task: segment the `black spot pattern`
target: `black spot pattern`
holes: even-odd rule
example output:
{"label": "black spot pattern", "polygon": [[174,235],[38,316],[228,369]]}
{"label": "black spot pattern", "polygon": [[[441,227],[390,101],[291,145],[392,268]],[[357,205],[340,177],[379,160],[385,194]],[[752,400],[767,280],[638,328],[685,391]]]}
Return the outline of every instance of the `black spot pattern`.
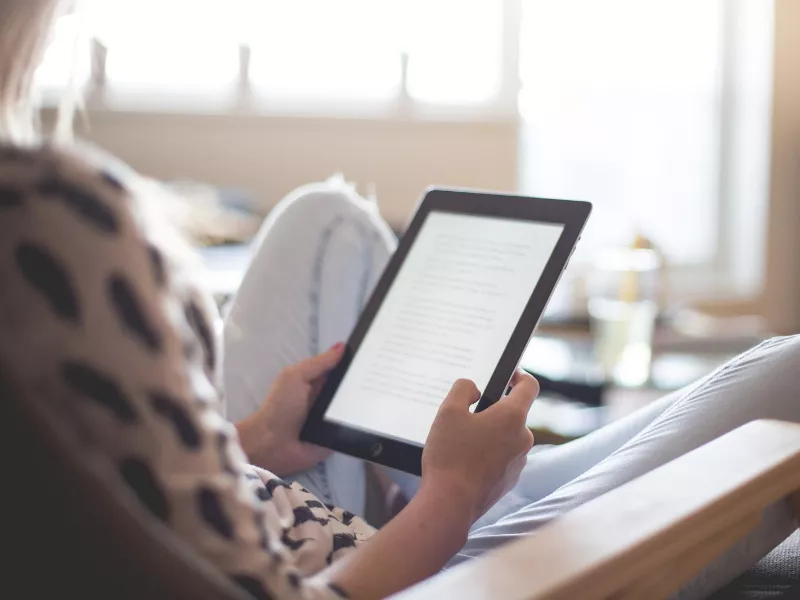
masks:
{"label": "black spot pattern", "polygon": [[41,294],[58,317],[74,324],[80,321],[81,313],[76,293],[66,270],[60,261],[38,245],[23,243],[16,248],[16,263],[26,281]]}
{"label": "black spot pattern", "polygon": [[281,540],[284,546],[288,547],[291,551],[295,551],[299,549],[306,543],[307,539],[293,540],[289,535],[289,529],[284,529],[282,533]]}
{"label": "black spot pattern", "polygon": [[130,282],[121,275],[115,274],[108,279],[108,290],[111,302],[123,324],[138,339],[148,348],[153,351],[161,350],[162,342],[159,334],[152,325],[148,322],[139,300]]}
{"label": "black spot pattern", "polygon": [[310,508],[303,506],[293,508],[294,520],[294,526],[296,527],[311,521],[316,522],[322,526],[326,526],[329,522],[328,519],[316,517]]}
{"label": "black spot pattern", "polygon": [[298,574],[294,572],[290,572],[287,576],[288,581],[291,587],[297,590],[300,586],[301,580]]}
{"label": "black spot pattern", "polygon": [[162,416],[170,422],[183,445],[190,450],[197,450],[201,445],[201,439],[200,434],[189,415],[177,400],[162,392],[150,392],[150,400],[155,412]]}
{"label": "black spot pattern", "polygon": [[[127,369],[146,359],[167,359],[165,350],[176,350],[175,360],[188,369],[215,368],[222,357],[216,346],[215,323],[202,298],[181,287],[181,278],[171,278],[169,254],[160,252],[157,238],[149,242],[145,232],[136,233],[128,216],[130,208],[123,179],[116,179],[114,172],[96,171],[93,182],[86,170],[71,178],[69,162],[62,165],[55,154],[45,150],[32,164],[37,168],[28,177],[0,182],[0,215],[9,219],[41,212],[64,226],[37,233],[35,237],[12,239],[13,267],[19,272],[18,291],[39,312],[43,326],[58,327],[62,334],[100,328],[107,345],[94,345],[78,353],[63,353],[57,375],[73,408],[88,411],[89,420],[80,419],[81,433],[91,440],[95,419],[121,434],[107,444],[119,477],[145,510],[161,521],[176,525],[180,506],[161,460],[183,462],[199,449],[211,453],[211,477],[205,480],[200,473],[187,484],[195,522],[190,542],[232,545],[248,534],[258,544],[266,561],[266,573],[251,571],[244,565],[227,570],[235,583],[258,600],[305,585],[302,574],[294,565],[297,551],[326,553],[358,544],[356,536],[337,536],[335,547],[331,545],[333,533],[318,528],[338,524],[339,508],[334,515],[306,489],[277,478],[255,474],[241,461],[234,428],[198,419],[198,406],[215,408],[219,401],[215,392],[200,386],[186,393],[148,380],[146,371],[138,381],[129,380]],[[301,489],[304,495],[283,498],[293,512],[294,524],[277,517],[271,507],[242,512],[227,486],[218,488],[213,479],[224,471],[248,481],[249,496],[269,503],[281,489]],[[112,321],[95,312],[88,294],[97,290],[82,287],[84,262],[73,263],[71,254],[58,251],[77,239],[93,250],[91,266],[102,266],[101,299],[110,310],[100,307]],[[193,361],[181,360],[180,346],[173,347],[168,321],[176,316],[187,320],[182,330],[192,342]],[[159,423],[145,450],[138,452],[146,423],[153,419]],[[180,301],[178,315],[162,312],[161,300]],[[122,352],[119,362],[102,353],[113,344]],[[111,265],[116,251],[125,252],[130,264]],[[154,378],[173,366],[153,362]],[[22,169],[22,164],[0,163],[0,168]],[[344,594],[333,585],[330,593]],[[15,248],[20,241],[29,243]]]}
{"label": "black spot pattern", "polygon": [[327,555],[326,560],[328,565],[332,564],[334,555],[338,551],[342,549],[355,547],[356,543],[356,539],[354,535],[345,533],[335,533],[333,537],[333,550]]}
{"label": "black spot pattern", "polygon": [[152,245],[148,245],[148,253],[154,278],[158,286],[162,288],[166,285],[166,268],[163,255],[161,253],[157,248]]}
{"label": "black spot pattern", "polygon": [[191,301],[185,306],[185,313],[188,323],[201,341],[205,352],[205,361],[207,369],[213,369],[216,363],[214,343],[210,328],[204,317],[202,312],[195,302]]}
{"label": "black spot pattern", "polygon": [[128,458],[120,463],[119,470],[124,480],[135,493],[141,502],[148,508],[151,513],[162,521],[167,522],[170,515],[170,509],[165,495],[152,472],[146,463],[138,459]]}
{"label": "black spot pattern", "polygon": [[280,478],[274,478],[267,481],[266,484],[267,489],[270,495],[274,495],[275,488],[282,487],[286,489],[291,489],[291,486]]}
{"label": "black spot pattern", "polygon": [[257,579],[249,575],[234,575],[230,578],[248,593],[256,600],[270,600],[273,598],[266,591]]}
{"label": "black spot pattern", "polygon": [[333,537],[333,551],[334,553],[341,549],[355,547],[356,543],[355,535],[346,533],[335,533]]}
{"label": "black spot pattern", "polygon": [[54,197],[92,226],[101,231],[108,234],[114,234],[120,232],[120,226],[114,212],[101,200],[92,193],[72,183],[54,176],[44,180],[39,184],[38,191],[46,198]]}
{"label": "black spot pattern", "polygon": [[16,189],[6,188],[0,188],[0,208],[9,208],[18,207],[23,204],[23,195],[21,191]]}
{"label": "black spot pattern", "polygon": [[352,512],[344,510],[343,512],[341,521],[343,525],[350,526],[355,516]]}
{"label": "black spot pattern", "polygon": [[209,488],[201,487],[198,491],[196,498],[200,512],[204,520],[221,536],[227,539],[234,539],[234,533],[233,525],[224,510],[217,493]]}
{"label": "black spot pattern", "polygon": [[28,163],[35,163],[40,157],[40,153],[31,152],[19,147],[7,145],[0,145],[0,160],[9,161]]}
{"label": "black spot pattern", "polygon": [[349,599],[349,595],[345,592],[343,588],[334,583],[328,583],[328,588],[336,594],[343,599]]}
{"label": "black spot pattern", "polygon": [[74,361],[67,361],[60,368],[62,378],[71,389],[84,397],[88,398],[110,411],[121,421],[126,424],[131,424],[137,422],[137,415],[130,400],[124,393],[116,382],[93,367],[86,364]]}

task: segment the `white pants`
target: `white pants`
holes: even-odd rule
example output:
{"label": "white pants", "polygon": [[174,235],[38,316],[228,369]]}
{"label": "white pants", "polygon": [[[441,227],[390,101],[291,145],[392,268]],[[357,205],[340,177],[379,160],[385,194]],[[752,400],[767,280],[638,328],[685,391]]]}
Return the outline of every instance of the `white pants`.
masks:
{"label": "white pants", "polygon": [[[239,420],[253,412],[264,398],[273,379],[283,367],[320,352],[347,337],[397,241],[375,207],[342,183],[331,182],[303,187],[282,201],[269,217],[258,236],[256,255],[226,319],[223,369],[229,419]],[[800,336],[770,340],[745,353],[702,380],[588,436],[565,445],[532,452],[517,486],[473,526],[467,543],[450,565],[479,555],[517,536],[527,534],[563,513],[661,465],[755,418],[771,418],[800,422],[800,404],[795,385],[800,364]],[[681,592],[681,598],[703,598],[759,560],[797,528],[789,503],[780,503],[766,512],[759,528],[714,563]],[[324,500],[363,515],[366,482],[363,462],[337,453],[307,473],[279,474],[298,481]],[[419,478],[393,471],[389,474],[410,497],[416,491]]]}

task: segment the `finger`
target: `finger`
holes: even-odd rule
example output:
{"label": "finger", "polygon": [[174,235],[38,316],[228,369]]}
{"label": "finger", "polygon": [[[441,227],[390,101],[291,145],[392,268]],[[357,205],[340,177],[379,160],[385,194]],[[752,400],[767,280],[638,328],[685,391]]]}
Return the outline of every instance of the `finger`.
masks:
{"label": "finger", "polygon": [[305,381],[312,381],[326,374],[336,366],[342,356],[345,344],[340,342],[331,347],[330,349],[318,355],[306,359],[295,365],[295,369]]}
{"label": "finger", "polygon": [[512,378],[512,390],[503,400],[504,403],[517,403],[521,405],[523,410],[527,413],[530,409],[539,392],[539,383],[533,376],[524,371],[517,369]]}
{"label": "finger", "polygon": [[448,405],[467,409],[480,399],[480,392],[473,381],[465,379],[458,379],[452,386],[443,403],[443,406]]}
{"label": "finger", "polygon": [[514,372],[510,381],[510,385],[513,387],[522,380],[525,375],[529,375],[527,372],[520,368],[516,368]]}
{"label": "finger", "polygon": [[535,441],[534,435],[532,431],[525,425],[521,438],[521,446],[522,450],[521,455],[523,457],[527,460],[527,455],[530,451],[534,445]]}

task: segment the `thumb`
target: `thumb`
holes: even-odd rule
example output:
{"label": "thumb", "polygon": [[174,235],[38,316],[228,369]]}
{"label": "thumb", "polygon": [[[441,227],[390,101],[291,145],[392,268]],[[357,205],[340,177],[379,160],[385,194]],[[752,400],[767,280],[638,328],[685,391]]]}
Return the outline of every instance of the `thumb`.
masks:
{"label": "thumb", "polygon": [[296,367],[302,378],[307,381],[311,381],[324,375],[334,368],[337,364],[342,356],[345,344],[341,342],[336,344],[326,351],[322,353],[304,360],[297,364]]}
{"label": "thumb", "polygon": [[517,369],[511,381],[512,389],[510,393],[501,400],[507,404],[514,402],[521,404],[526,412],[530,410],[533,403],[538,395],[540,387],[538,381],[531,375],[521,369]]}
{"label": "thumb", "polygon": [[463,409],[467,409],[480,399],[480,392],[473,381],[466,379],[459,379],[454,382],[442,405],[451,405]]}

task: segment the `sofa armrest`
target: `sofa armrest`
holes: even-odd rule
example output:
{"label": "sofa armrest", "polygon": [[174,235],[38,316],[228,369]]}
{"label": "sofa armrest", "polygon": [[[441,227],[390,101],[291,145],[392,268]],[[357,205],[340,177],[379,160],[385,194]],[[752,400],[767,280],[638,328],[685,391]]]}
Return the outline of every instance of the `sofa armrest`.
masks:
{"label": "sofa armrest", "polygon": [[438,575],[396,596],[405,600],[459,598],[464,600],[507,599],[547,599],[666,598],[757,525],[765,507],[790,496],[800,515],[800,424],[771,421],[754,421],[573,510],[529,536]]}

